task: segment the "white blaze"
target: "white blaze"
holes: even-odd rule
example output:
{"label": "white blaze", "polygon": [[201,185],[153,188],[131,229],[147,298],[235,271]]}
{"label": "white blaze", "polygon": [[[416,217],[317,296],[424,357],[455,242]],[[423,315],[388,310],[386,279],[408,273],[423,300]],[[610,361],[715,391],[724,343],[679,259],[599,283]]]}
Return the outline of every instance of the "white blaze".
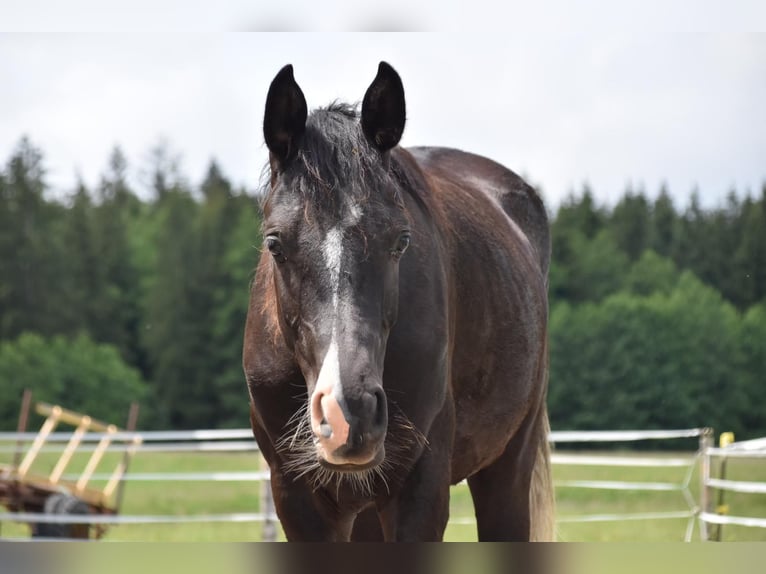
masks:
{"label": "white blaze", "polygon": [[316,389],[332,389],[332,393],[337,397],[342,396],[342,390],[340,384],[340,371],[338,347],[335,338],[334,332],[330,345],[324,358],[322,364],[317,381]]}
{"label": "white blaze", "polygon": [[[333,300],[333,320],[337,315],[340,270],[342,251],[342,246],[343,230],[339,227],[335,227],[329,231],[323,243],[322,247],[326,266],[330,274],[330,278]],[[333,331],[335,326],[333,321]]]}
{"label": "white blaze", "polygon": [[342,388],[340,382],[340,376],[339,355],[337,343],[337,330],[336,325],[338,320],[340,273],[343,233],[343,229],[339,226],[330,230],[324,240],[322,248],[326,266],[330,275],[330,281],[332,296],[332,304],[333,308],[331,341],[321,367],[317,381],[317,388],[332,389],[334,395],[338,398],[342,397]]}

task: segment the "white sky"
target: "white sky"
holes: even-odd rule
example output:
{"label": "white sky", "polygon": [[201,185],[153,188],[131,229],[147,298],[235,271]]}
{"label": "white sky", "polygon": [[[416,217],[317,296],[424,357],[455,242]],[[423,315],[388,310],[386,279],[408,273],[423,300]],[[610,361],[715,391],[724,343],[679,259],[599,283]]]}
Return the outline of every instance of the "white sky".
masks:
{"label": "white sky", "polygon": [[[758,194],[766,176],[766,34],[731,31],[721,33],[630,30],[564,32],[559,21],[549,34],[533,33],[506,21],[505,32],[418,34],[326,34],[126,33],[0,35],[0,161],[6,161],[23,133],[44,151],[51,186],[60,193],[72,188],[78,171],[89,185],[96,185],[114,144],[124,148],[135,178],[152,147],[163,137],[182,158],[182,171],[197,184],[214,156],[233,183],[256,187],[266,156],[261,129],[266,92],[271,79],[284,64],[291,63],[311,109],[336,99],[360,101],[381,60],[389,61],[402,75],[409,109],[403,145],[431,144],[458,147],[494,158],[541,187],[550,206],[555,208],[568,192],[588,181],[600,202],[615,202],[629,181],[655,196],[661,182],[667,181],[680,206],[686,203],[691,189],[698,185],[704,205],[717,206],[732,186]],[[27,2],[25,10],[32,11],[36,2]]]}

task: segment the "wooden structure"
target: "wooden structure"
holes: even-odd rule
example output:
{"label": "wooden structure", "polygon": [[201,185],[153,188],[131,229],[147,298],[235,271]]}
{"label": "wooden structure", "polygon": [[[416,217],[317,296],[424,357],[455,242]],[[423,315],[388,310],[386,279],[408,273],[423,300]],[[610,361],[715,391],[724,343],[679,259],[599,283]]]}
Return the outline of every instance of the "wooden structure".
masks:
{"label": "wooden structure", "polygon": [[[136,436],[128,440],[128,447],[103,487],[96,488],[90,484],[93,474],[120,430],[117,426],[98,421],[88,416],[44,403],[37,403],[36,412],[46,418],[25,455],[21,459],[20,450],[10,466],[0,466],[0,505],[4,506],[11,512],[29,512],[45,514],[102,515],[113,515],[118,513],[123,478],[131,458],[141,443],[140,437]],[[34,474],[31,469],[51,434],[60,423],[73,426],[74,430],[49,475]],[[38,523],[31,525],[33,536],[84,538],[100,538],[106,531],[105,525],[47,523],[42,520]],[[64,472],[89,431],[103,434],[93,451],[77,481],[64,480]],[[20,432],[25,429],[30,399],[25,395],[19,424]],[[138,407],[135,403],[131,408],[128,425],[130,431],[134,430]]]}

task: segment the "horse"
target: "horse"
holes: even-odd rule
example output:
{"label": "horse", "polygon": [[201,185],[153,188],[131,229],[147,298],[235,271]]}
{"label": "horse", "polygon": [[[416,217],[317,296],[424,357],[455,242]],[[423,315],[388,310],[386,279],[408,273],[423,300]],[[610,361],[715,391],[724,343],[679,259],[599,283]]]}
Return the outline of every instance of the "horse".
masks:
{"label": "horse", "polygon": [[547,213],[539,195],[516,174],[489,159],[455,149],[399,146],[407,115],[401,76],[382,61],[359,106],[336,102],[309,112],[291,64],[279,70],[268,89],[262,130],[269,153],[263,193],[263,247],[251,287],[243,347],[243,366],[249,392],[252,432],[269,466],[275,509],[288,541],[440,541],[448,523],[450,486],[467,479],[475,510],[479,540],[550,540],[553,535],[553,506],[547,412],[547,275],[551,252]]}

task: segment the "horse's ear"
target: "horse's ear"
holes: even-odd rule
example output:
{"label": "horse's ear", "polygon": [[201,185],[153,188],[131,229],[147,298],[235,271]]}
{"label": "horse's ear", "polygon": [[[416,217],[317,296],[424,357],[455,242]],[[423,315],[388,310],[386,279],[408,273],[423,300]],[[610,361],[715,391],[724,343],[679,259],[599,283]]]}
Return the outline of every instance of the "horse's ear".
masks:
{"label": "horse's ear", "polygon": [[396,146],[401,138],[404,130],[406,115],[404,91],[401,80],[397,72],[387,62],[380,62],[377,75],[367,90],[362,103],[361,122],[363,131],[368,141],[380,151],[384,152]]}
{"label": "horse's ear", "polygon": [[272,167],[282,171],[288,162],[292,159],[297,151],[300,139],[304,132],[307,116],[307,104],[303,93],[294,78],[292,65],[288,64],[281,69],[272,82],[267,95],[263,127],[265,142],[272,155]]}

